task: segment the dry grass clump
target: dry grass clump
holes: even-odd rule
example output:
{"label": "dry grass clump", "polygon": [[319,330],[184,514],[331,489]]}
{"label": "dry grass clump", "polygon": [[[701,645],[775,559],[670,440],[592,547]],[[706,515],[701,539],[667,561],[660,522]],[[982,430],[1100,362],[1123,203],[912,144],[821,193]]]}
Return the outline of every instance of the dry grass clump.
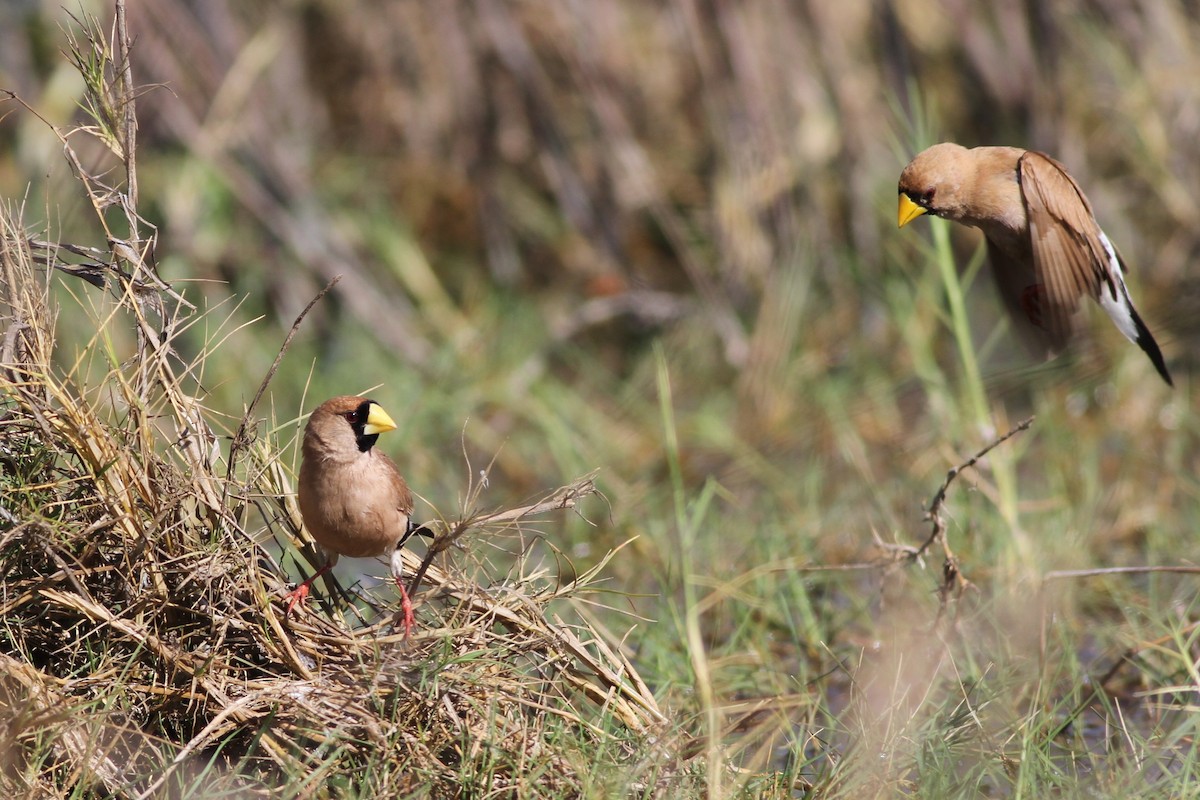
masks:
{"label": "dry grass clump", "polygon": [[[290,498],[290,480],[275,442],[254,436],[256,402],[236,421],[205,408],[201,379],[206,360],[224,357],[212,347],[189,359],[176,350],[177,336],[205,316],[154,274],[156,232],[137,212],[132,83],[121,3],[111,37],[90,22],[71,54],[85,76],[95,127],[57,134],[103,229],[107,247],[56,246],[26,234],[19,209],[0,213],[3,315],[0,356],[0,787],[16,796],[187,794],[189,790],[387,795],[420,789],[447,796],[471,785],[513,794],[534,782],[551,791],[577,795],[594,774],[599,752],[616,767],[653,752],[655,766],[626,770],[625,785],[662,779],[667,723],[649,690],[617,646],[589,624],[576,602],[595,585],[600,567],[562,584],[530,545],[509,562],[503,581],[492,582],[489,568],[466,569],[409,555],[410,570],[424,569],[417,635],[407,640],[391,631],[390,614],[366,624],[318,611],[286,619],[279,601],[289,577],[276,560],[278,542],[295,542],[300,529]],[[469,554],[501,534],[527,536],[529,516],[569,508],[596,490],[588,475],[528,507],[483,516],[466,508],[429,548],[435,556],[453,543]],[[80,300],[72,315],[92,309],[94,336],[75,354],[58,351],[56,281]],[[86,168],[78,150],[101,145],[121,163],[106,172]],[[88,286],[51,268],[86,278]]]}

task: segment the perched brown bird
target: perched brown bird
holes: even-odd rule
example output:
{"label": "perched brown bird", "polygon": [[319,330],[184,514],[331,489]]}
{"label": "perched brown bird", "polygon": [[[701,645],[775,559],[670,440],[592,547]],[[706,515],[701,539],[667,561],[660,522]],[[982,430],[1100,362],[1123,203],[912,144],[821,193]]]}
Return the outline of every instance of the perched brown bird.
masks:
{"label": "perched brown bird", "polygon": [[401,595],[406,636],[411,630],[413,622],[412,606],[402,581],[401,547],[418,528],[411,521],[414,497],[392,460],[375,447],[379,434],[396,429],[395,421],[375,402],[361,397],[339,396],[322,403],[311,415],[304,434],[298,496],[303,521],[328,562],[288,595],[288,613],[296,604],[302,604],[313,581],[331,569],[341,557],[373,557],[390,553],[392,573]]}
{"label": "perched brown bird", "polygon": [[1094,217],[1091,205],[1063,165],[1043,153],[1008,147],[965,148],[951,142],[930,147],[915,157],[900,175],[898,222],[900,227],[927,213],[980,229],[986,239],[993,275],[1006,308],[1026,340],[1048,357],[1061,351],[1071,338],[1081,297],[1087,295],[1099,303],[1120,331],[1147,354],[1159,373],[1170,386],[1172,381],[1156,341],[1134,308],[1123,278],[1126,266]]}

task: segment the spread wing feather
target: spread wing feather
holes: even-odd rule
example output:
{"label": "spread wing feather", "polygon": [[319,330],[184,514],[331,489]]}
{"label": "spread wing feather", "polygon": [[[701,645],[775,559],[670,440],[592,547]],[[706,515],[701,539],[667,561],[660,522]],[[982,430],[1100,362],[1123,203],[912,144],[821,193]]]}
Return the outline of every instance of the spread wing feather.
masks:
{"label": "spread wing feather", "polygon": [[1018,161],[1018,178],[1029,224],[1035,276],[1044,290],[1040,299],[1041,320],[1036,324],[1044,330],[1052,344],[1066,341],[1071,332],[1072,319],[1082,296],[1087,295],[1097,301],[1124,335],[1143,349],[1167,384],[1173,384],[1164,360],[1152,335],[1135,310],[1124,282],[1125,265],[1097,223],[1090,204],[1077,184],[1060,163],[1041,153],[1027,150]]}
{"label": "spread wing feather", "polygon": [[1028,151],[1018,160],[1018,175],[1029,224],[1035,274],[1042,288],[1038,299],[1041,313],[1040,323],[1052,340],[1064,341],[1070,336],[1073,318],[1084,294],[1099,300],[1101,288],[1115,289],[1113,271],[1121,269],[1105,250],[1102,241],[1103,234],[1095,220],[1090,204],[1076,183],[1057,161],[1040,153]]}

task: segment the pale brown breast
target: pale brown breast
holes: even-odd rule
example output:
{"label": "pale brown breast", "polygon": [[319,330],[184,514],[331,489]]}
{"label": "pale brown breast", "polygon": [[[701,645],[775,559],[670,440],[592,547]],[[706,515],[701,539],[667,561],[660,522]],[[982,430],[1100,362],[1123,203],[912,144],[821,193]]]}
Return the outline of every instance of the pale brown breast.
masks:
{"label": "pale brown breast", "polygon": [[314,539],[325,549],[349,557],[369,557],[389,553],[407,530],[412,507],[412,495],[390,458],[372,448],[350,460],[320,464],[319,459],[305,458],[301,467],[299,501],[304,522]]}

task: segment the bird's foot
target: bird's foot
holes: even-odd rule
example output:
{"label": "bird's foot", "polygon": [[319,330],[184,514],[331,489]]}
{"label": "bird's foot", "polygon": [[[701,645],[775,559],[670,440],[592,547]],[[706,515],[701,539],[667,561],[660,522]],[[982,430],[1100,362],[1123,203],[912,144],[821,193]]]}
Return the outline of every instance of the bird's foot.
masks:
{"label": "bird's foot", "polygon": [[310,590],[312,583],[331,569],[333,565],[332,562],[328,562],[310,577],[305,580],[291,592],[282,598],[287,601],[287,607],[285,612],[285,616],[289,615],[294,608],[298,607],[302,608]]}
{"label": "bird's foot", "polygon": [[303,608],[305,600],[309,593],[311,583],[311,579],[303,582],[283,598],[287,604],[285,612],[285,616],[289,616],[295,607],[299,607]]}

